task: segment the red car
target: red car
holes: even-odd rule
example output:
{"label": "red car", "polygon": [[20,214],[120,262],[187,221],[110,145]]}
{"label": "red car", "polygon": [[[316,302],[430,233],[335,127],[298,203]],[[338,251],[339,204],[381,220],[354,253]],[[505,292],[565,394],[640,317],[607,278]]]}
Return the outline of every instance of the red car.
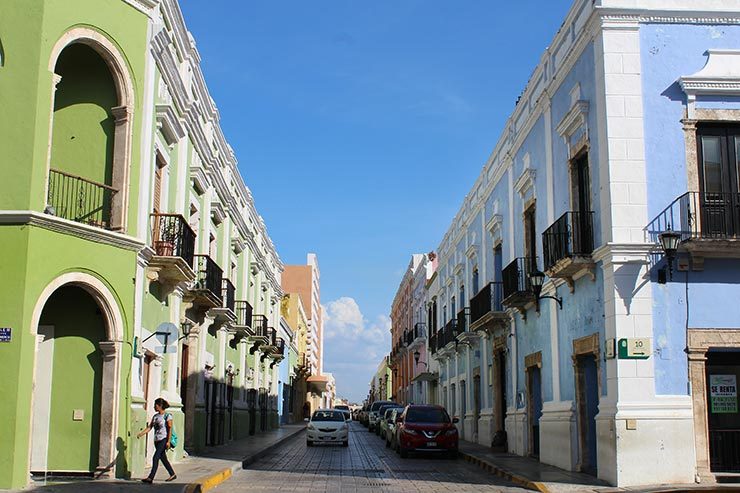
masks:
{"label": "red car", "polygon": [[452,459],[457,457],[459,441],[458,431],[455,425],[458,421],[458,417],[451,419],[444,407],[433,405],[409,405],[397,419],[396,430],[396,450],[403,459],[411,452],[446,452]]}

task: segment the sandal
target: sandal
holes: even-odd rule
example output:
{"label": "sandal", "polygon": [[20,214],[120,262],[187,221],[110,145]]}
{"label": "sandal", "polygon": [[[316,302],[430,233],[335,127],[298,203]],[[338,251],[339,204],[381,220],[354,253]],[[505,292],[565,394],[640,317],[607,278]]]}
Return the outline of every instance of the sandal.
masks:
{"label": "sandal", "polygon": [[170,476],[167,480],[166,478],[165,482],[169,482],[173,481],[178,478],[177,477],[176,475],[174,475]]}

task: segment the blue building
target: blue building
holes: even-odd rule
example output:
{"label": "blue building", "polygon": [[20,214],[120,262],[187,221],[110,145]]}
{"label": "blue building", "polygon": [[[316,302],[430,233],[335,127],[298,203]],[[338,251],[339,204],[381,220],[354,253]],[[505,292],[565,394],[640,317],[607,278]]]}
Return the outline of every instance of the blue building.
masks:
{"label": "blue building", "polygon": [[[460,418],[463,438],[571,470],[585,471],[618,486],[670,483],[711,482],[740,469],[740,424],[736,383],[740,375],[740,89],[740,10],[733,0],[576,0],[556,37],[540,59],[498,143],[438,248],[439,268],[426,300],[437,318],[428,321],[430,354],[439,377],[429,394]],[[661,243],[676,238],[676,252]]]}

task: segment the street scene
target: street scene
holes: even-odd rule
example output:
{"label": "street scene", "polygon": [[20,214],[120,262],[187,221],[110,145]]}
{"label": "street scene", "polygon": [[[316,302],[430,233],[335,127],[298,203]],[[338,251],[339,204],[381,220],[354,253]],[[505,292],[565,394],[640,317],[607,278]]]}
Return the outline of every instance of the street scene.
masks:
{"label": "street scene", "polygon": [[189,0],[0,0],[0,289],[0,491],[74,492],[407,491],[669,492],[740,490],[740,78],[740,0],[524,0],[514,3],[433,0],[200,2]]}

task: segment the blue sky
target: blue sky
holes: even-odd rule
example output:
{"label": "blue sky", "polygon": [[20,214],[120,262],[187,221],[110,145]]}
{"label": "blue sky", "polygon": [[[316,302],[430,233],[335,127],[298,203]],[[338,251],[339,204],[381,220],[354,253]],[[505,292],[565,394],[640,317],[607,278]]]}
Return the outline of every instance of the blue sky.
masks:
{"label": "blue sky", "polygon": [[469,1],[414,0],[334,1],[180,0],[186,21],[196,40],[209,89],[219,109],[224,133],[238,156],[240,168],[284,263],[303,263],[309,250],[318,253],[322,276],[322,302],[326,308],[325,370],[336,374],[339,395],[361,400],[380,358],[390,350],[388,313],[395,291],[412,253],[434,250],[499,137],[502,128],[526,82],[568,10],[571,0]]}

